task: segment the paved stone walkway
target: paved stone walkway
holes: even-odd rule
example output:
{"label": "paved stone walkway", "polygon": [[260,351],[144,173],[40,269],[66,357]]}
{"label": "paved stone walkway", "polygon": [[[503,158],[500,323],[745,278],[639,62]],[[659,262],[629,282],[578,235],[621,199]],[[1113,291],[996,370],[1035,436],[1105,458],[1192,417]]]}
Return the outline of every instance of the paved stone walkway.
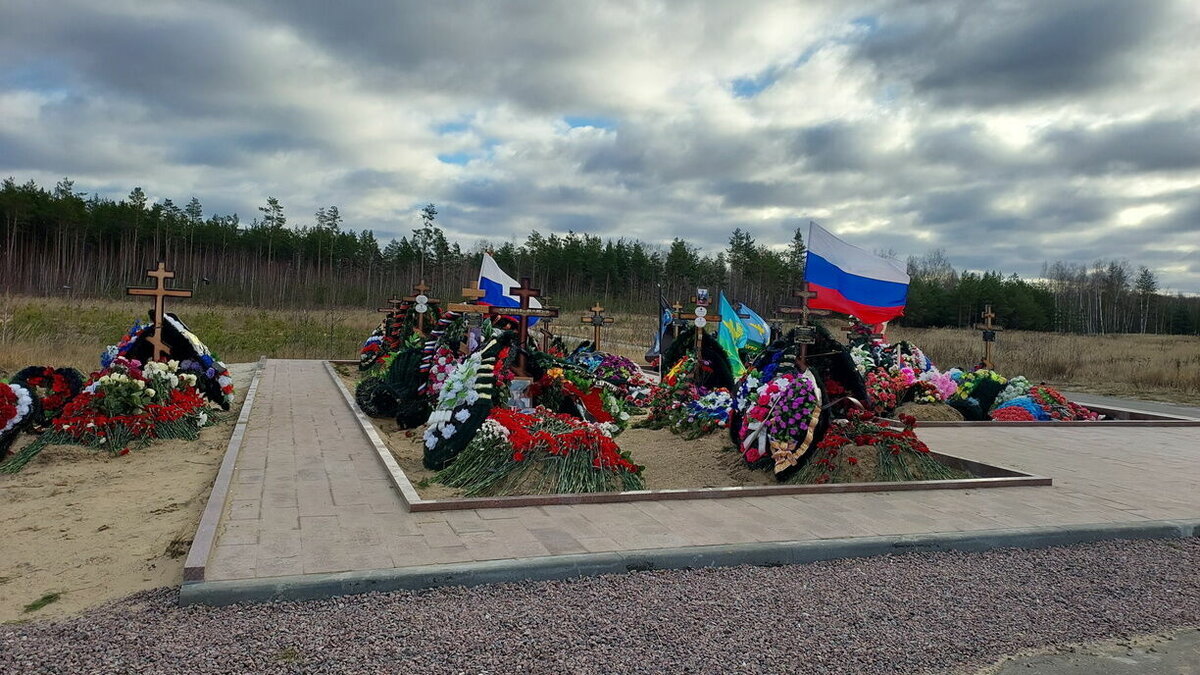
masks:
{"label": "paved stone walkway", "polygon": [[206,570],[206,581],[245,579],[574,553],[753,542],[793,541],[893,534],[970,531],[1049,525],[1126,522],[1200,517],[1200,428],[1032,428],[978,429],[932,428],[918,431],[932,449],[1055,478],[1053,487],[805,495],[408,513],[332,380],[320,361],[270,360],[264,368],[218,537]]}

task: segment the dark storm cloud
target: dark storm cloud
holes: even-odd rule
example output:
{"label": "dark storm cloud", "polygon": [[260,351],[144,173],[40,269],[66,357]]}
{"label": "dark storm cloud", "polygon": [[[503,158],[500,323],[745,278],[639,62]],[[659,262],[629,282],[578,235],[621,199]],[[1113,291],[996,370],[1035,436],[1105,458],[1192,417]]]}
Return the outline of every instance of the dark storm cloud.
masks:
{"label": "dark storm cloud", "polygon": [[1136,122],[1112,124],[1097,128],[1070,128],[1051,130],[1045,136],[1046,145],[1057,154],[1060,166],[1087,173],[1129,173],[1182,170],[1200,168],[1200,113],[1193,113],[1185,116],[1165,119],[1153,118]]}
{"label": "dark storm cloud", "polygon": [[992,106],[1076,96],[1119,85],[1137,76],[1137,49],[1149,42],[1170,14],[1167,0],[1059,0],[1043,3],[986,3],[967,1],[915,3],[884,13],[875,30],[869,32],[859,46],[859,53],[877,66],[883,78],[904,78],[918,91],[946,104]]}

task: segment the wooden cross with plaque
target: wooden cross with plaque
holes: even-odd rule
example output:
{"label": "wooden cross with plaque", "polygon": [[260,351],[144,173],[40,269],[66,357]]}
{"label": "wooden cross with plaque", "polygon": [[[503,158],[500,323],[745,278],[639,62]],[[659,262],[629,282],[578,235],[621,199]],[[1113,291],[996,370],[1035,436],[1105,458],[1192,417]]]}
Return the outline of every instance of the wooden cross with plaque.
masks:
{"label": "wooden cross with plaque", "polygon": [[994,325],[992,321],[996,316],[990,304],[986,304],[985,309],[981,316],[984,320],[984,324],[976,324],[975,328],[981,331],[985,352],[983,360],[984,367],[988,369],[993,369],[992,352],[992,347],[996,337],[996,332],[1003,330],[1001,327]]}
{"label": "wooden cross with plaque", "polygon": [[786,306],[778,308],[780,313],[791,315],[800,315],[796,328],[796,342],[800,344],[799,365],[801,369],[807,368],[808,346],[816,343],[816,328],[809,323],[809,316],[827,316],[831,314],[829,310],[809,308],[808,303],[810,298],[816,297],[816,293],[809,290],[806,281],[803,290],[792,290],[792,297],[801,299],[799,307]]}
{"label": "wooden cross with plaque", "polygon": [[147,276],[156,280],[156,288],[149,288],[127,287],[127,294],[135,296],[154,296],[153,323],[153,334],[147,340],[154,348],[153,360],[158,361],[170,356],[170,349],[162,340],[162,327],[164,323],[166,297],[175,297],[184,298],[193,296],[192,291],[179,289],[166,289],[164,280],[175,278],[175,273],[166,269],[165,263],[160,261],[156,269],[147,271]]}
{"label": "wooden cross with plaque", "polygon": [[613,324],[614,319],[603,315],[604,308],[597,303],[590,309],[591,314],[580,317],[582,324],[593,326],[593,349],[599,351],[599,343],[602,326]]}
{"label": "wooden cross with plaque", "polygon": [[518,328],[519,344],[517,368],[522,375],[526,372],[525,352],[528,340],[528,317],[556,317],[560,314],[558,308],[548,307],[534,308],[530,307],[530,300],[541,295],[540,289],[531,287],[529,277],[523,277],[520,281],[520,285],[509,289],[510,294],[518,297],[520,304],[518,308],[498,306],[490,306],[488,311],[498,314],[518,317]]}
{"label": "wooden cross with plaque", "polygon": [[415,294],[402,298],[405,301],[414,303],[414,310],[417,314],[417,328],[419,332],[424,332],[424,321],[425,315],[428,311],[428,305],[432,303],[440,303],[440,299],[436,298],[429,298],[427,294],[430,289],[422,279],[418,284],[413,287]]}
{"label": "wooden cross with plaque", "polygon": [[680,319],[691,321],[697,329],[695,333],[695,351],[697,366],[702,362],[702,347],[705,328],[709,321],[721,322],[721,315],[708,312],[708,307],[711,302],[707,296],[703,295],[691,297],[691,302],[696,305],[692,313],[686,313],[678,314]]}

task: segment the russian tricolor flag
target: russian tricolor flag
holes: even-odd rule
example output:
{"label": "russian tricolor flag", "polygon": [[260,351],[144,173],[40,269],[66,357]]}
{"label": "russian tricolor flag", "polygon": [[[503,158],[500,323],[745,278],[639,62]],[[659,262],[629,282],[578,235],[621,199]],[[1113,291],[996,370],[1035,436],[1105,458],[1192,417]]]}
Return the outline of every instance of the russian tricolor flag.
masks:
{"label": "russian tricolor flag", "polygon": [[[510,293],[510,289],[520,286],[519,282],[511,277],[501,269],[490,253],[484,252],[478,281],[478,289],[485,291],[485,296],[477,303],[498,307],[520,307],[520,299]],[[542,308],[541,303],[535,298],[530,298],[529,306],[535,308]],[[537,322],[537,317],[527,319],[527,325],[532,325]]]}
{"label": "russian tricolor flag", "polygon": [[817,294],[809,303],[812,308],[827,309],[851,315],[868,324],[881,324],[903,314],[910,279],[902,263],[877,256],[841,240],[814,222],[810,228],[805,274],[809,289]]}

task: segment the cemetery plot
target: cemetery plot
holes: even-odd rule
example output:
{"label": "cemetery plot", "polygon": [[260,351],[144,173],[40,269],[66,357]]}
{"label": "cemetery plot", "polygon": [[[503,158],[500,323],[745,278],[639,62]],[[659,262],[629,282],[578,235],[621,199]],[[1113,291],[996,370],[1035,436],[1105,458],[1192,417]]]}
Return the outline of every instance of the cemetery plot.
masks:
{"label": "cemetery plot", "polygon": [[0,381],[0,475],[6,526],[0,531],[10,563],[8,584],[0,602],[0,616],[19,617],[21,607],[49,590],[61,595],[45,613],[69,611],[139,590],[177,583],[195,524],[233,429],[215,424],[235,409],[234,390],[249,381],[253,366],[226,367],[166,304],[167,298],[188,298],[193,292],[168,286],[175,275],[161,262],[146,274],[155,282],[149,288],[128,288],[129,295],[152,298],[149,321],[135,321],[127,334],[111,347],[96,346],[97,367],[89,376],[71,368],[40,364],[23,368],[7,382]]}

